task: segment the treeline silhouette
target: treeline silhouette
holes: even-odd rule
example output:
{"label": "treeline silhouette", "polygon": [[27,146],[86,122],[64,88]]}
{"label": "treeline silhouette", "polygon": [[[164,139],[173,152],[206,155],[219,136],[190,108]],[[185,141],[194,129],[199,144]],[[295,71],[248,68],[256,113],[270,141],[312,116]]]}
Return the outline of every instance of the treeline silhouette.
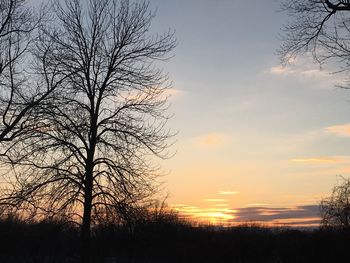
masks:
{"label": "treeline silhouette", "polygon": [[[120,263],[133,262],[172,262],[176,263],[213,262],[235,262],[239,263],[276,262],[286,263],[291,262],[343,262],[348,256],[350,240],[350,229],[338,228],[301,229],[275,228],[270,228],[254,225],[245,225],[227,228],[214,226],[196,226],[180,219],[174,214],[168,217],[161,217],[154,220],[140,220],[131,224],[101,224],[92,228],[92,252],[93,262],[116,262]],[[0,262],[6,263],[19,262],[42,262],[46,263],[67,262],[79,262],[79,229],[76,225],[60,220],[46,220],[38,222],[25,222],[15,217],[7,217],[0,220]]]}

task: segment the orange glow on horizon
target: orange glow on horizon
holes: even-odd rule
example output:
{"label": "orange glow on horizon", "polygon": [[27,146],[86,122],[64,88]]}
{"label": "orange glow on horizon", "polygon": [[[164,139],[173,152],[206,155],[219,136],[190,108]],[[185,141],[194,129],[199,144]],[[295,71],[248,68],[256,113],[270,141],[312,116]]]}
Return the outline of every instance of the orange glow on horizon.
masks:
{"label": "orange glow on horizon", "polygon": [[[180,205],[172,205],[171,208],[178,213],[179,217],[190,222],[197,224],[205,224],[228,227],[249,224],[255,224],[267,227],[315,227],[319,226],[320,221],[320,217],[312,216],[306,213],[304,217],[297,214],[299,212],[304,212],[303,208],[299,207],[275,208],[269,208],[262,205],[266,204],[254,204],[254,206],[248,206],[237,209],[230,209],[228,204],[212,204],[216,207],[203,207]],[[246,217],[243,221],[241,215],[243,213]],[[290,213],[289,218],[285,218],[286,213]],[[252,219],[249,219],[250,210]]]}

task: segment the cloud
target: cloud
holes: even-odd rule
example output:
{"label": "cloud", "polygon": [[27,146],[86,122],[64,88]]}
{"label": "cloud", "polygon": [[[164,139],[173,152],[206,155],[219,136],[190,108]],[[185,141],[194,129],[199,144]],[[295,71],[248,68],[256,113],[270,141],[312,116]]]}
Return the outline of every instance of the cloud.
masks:
{"label": "cloud", "polygon": [[292,77],[297,78],[303,80],[313,81],[317,80],[322,81],[323,84],[327,83],[327,86],[332,85],[339,84],[339,75],[337,79],[334,74],[330,71],[324,69],[314,62],[311,55],[308,55],[302,58],[297,58],[292,61],[284,66],[280,65],[274,66],[270,68],[266,72],[270,74],[279,76],[288,77]]}
{"label": "cloud", "polygon": [[180,206],[174,205],[176,206],[171,206],[178,212],[179,212],[180,217],[196,222],[205,223],[224,224],[231,220],[235,218],[234,214],[236,211],[225,206],[217,206],[213,208],[201,208],[194,206]]}
{"label": "cloud", "polygon": [[176,205],[172,206],[175,210],[179,212],[179,216],[186,219],[194,222],[218,224],[230,226],[242,224],[249,222],[260,223],[272,226],[312,227],[318,226],[320,222],[319,209],[319,205],[306,205],[294,207],[272,207],[260,206],[261,204],[255,204],[255,206],[250,206],[241,208],[231,209],[224,205],[217,206],[210,208],[201,208],[194,206],[190,206]]}
{"label": "cloud", "polygon": [[318,227],[320,223],[320,218],[301,218],[297,219],[285,219],[273,220],[272,223],[274,225],[280,226],[299,227]]}
{"label": "cloud", "polygon": [[295,226],[308,225],[318,225],[320,221],[319,210],[319,205],[303,205],[305,206],[291,207],[274,208],[266,207],[248,207],[236,209],[235,218],[235,222],[263,222],[275,225],[291,225]]}
{"label": "cloud", "polygon": [[173,207],[171,208],[185,207],[187,207],[187,205],[183,204],[174,204],[169,206]]}
{"label": "cloud", "polygon": [[229,136],[223,133],[209,133],[207,134],[206,134],[196,138],[195,140],[198,145],[202,147],[216,147],[224,145],[229,141]]}
{"label": "cloud", "polygon": [[293,72],[290,68],[282,66],[273,66],[275,67],[271,67],[269,72],[272,74],[281,75],[287,75],[293,73]]}
{"label": "cloud", "polygon": [[169,97],[171,99],[175,99],[179,98],[179,97],[184,95],[186,93],[182,90],[173,88],[170,88],[165,91],[165,95]]}
{"label": "cloud", "polygon": [[[321,141],[329,140],[330,136],[342,138],[347,139],[350,137],[350,122],[345,124],[337,125],[333,125],[303,132],[299,133],[292,133],[274,137],[271,142],[272,147],[270,148],[276,151],[290,154],[291,153],[297,154],[305,150],[305,147],[308,147],[313,144],[318,143]],[[313,156],[309,157],[303,157],[299,158],[297,157],[288,161],[299,162],[314,162],[314,163],[323,161],[324,162],[339,162],[343,159],[348,159],[347,156]]]}
{"label": "cloud", "polygon": [[230,200],[227,199],[204,199],[205,202],[226,202]]}
{"label": "cloud", "polygon": [[321,77],[326,78],[330,78],[332,73],[324,70],[318,69],[310,69],[308,70],[303,70],[299,72],[302,75],[309,78],[317,78]]}
{"label": "cloud", "polygon": [[292,76],[308,78],[331,78],[331,72],[320,69],[315,69],[317,68],[309,69],[304,67],[306,66],[299,66],[296,65],[292,66],[275,66],[270,68],[269,72],[274,75]]}
{"label": "cloud", "polygon": [[197,213],[195,216],[195,218],[199,218],[206,219],[210,222],[216,222],[220,221],[221,222],[226,220],[230,220],[234,219],[234,217],[231,213],[227,213],[219,211],[217,212],[207,212]]}
{"label": "cloud", "polygon": [[142,90],[138,90],[130,91],[131,90],[124,91],[119,94],[119,100],[124,101],[135,102],[139,102],[151,100],[156,100],[154,99],[161,100],[166,99],[166,98],[170,100],[176,99],[186,93],[182,90],[173,88],[168,88],[164,89],[160,87],[150,87]]}
{"label": "cloud", "polygon": [[324,129],[327,133],[336,135],[342,137],[350,137],[350,124],[344,124],[342,125],[336,125],[327,127]]}
{"label": "cloud", "polygon": [[289,161],[293,162],[298,163],[318,163],[322,164],[333,163],[341,163],[346,162],[345,158],[341,157],[314,157],[312,158],[302,158],[292,159]]}
{"label": "cloud", "polygon": [[245,206],[250,207],[258,207],[263,206],[267,206],[270,204],[264,203],[251,203],[253,204],[248,204]]}
{"label": "cloud", "polygon": [[238,191],[219,191],[218,194],[221,195],[235,195],[241,193]]}

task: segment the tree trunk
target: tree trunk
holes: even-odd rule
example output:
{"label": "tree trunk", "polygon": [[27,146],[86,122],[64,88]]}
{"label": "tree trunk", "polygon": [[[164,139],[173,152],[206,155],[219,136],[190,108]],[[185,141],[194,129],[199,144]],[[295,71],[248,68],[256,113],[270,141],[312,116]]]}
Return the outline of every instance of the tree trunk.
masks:
{"label": "tree trunk", "polygon": [[83,220],[81,230],[81,263],[88,263],[92,262],[91,259],[91,221],[92,199],[92,181],[93,175],[92,171],[91,169],[87,169],[86,176],[85,188],[84,207]]}
{"label": "tree trunk", "polygon": [[[85,175],[84,204],[83,223],[82,221],[81,236],[82,247],[81,254],[81,263],[92,263],[91,254],[91,223],[92,201],[93,182],[94,170],[94,157],[96,144],[97,124],[97,115],[94,114],[94,110],[90,111],[91,117],[90,125],[91,133],[89,140],[89,148],[85,165]],[[94,105],[92,98],[91,100],[91,105]]]}

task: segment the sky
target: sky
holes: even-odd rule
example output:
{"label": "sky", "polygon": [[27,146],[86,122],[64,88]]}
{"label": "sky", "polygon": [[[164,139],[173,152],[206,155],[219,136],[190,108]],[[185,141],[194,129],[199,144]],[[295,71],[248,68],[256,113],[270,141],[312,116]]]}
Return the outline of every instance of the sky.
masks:
{"label": "sky", "polygon": [[[339,175],[348,176],[350,172],[350,92],[335,86],[343,81],[343,76],[331,73],[337,69],[336,65],[326,65],[320,68],[308,54],[299,57],[286,66],[281,66],[277,52],[281,42],[279,35],[283,33],[281,29],[288,20],[288,16],[279,10],[279,2],[275,0],[150,0],[150,8],[157,11],[152,27],[152,33],[161,33],[168,30],[175,30],[178,45],[169,61],[159,65],[168,73],[173,85],[171,103],[168,113],[174,115],[167,126],[179,134],[174,137],[175,143],[170,151],[175,154],[171,159],[160,161],[164,193],[168,193],[166,202],[183,216],[204,223],[234,224],[248,222],[260,222],[267,224],[300,226],[304,225],[313,226],[319,223],[319,202],[330,194],[333,186],[340,181]],[[40,0],[31,0],[34,4]]]}
{"label": "sky", "polygon": [[172,59],[161,67],[168,73],[173,85],[170,112],[174,114],[168,125],[171,129],[178,132],[175,144],[171,150],[176,153],[174,157],[162,162],[164,189],[169,193],[167,203],[182,214],[199,222],[220,223],[230,223],[258,221],[268,224],[311,225],[317,224],[319,219],[318,206],[320,200],[330,194],[333,186],[340,180],[339,175],[348,176],[350,169],[350,156],[348,151],[350,144],[350,93],[335,86],[343,82],[343,76],[332,74],[336,69],[336,65],[326,65],[320,68],[307,53],[286,67],[281,66],[277,52],[281,42],[280,37],[282,25],[287,23],[289,17],[279,10],[279,2],[272,0],[176,0],[151,0],[151,8],[157,8],[157,14],[153,22],[153,32],[163,32],[169,29],[175,30],[178,43]]}

